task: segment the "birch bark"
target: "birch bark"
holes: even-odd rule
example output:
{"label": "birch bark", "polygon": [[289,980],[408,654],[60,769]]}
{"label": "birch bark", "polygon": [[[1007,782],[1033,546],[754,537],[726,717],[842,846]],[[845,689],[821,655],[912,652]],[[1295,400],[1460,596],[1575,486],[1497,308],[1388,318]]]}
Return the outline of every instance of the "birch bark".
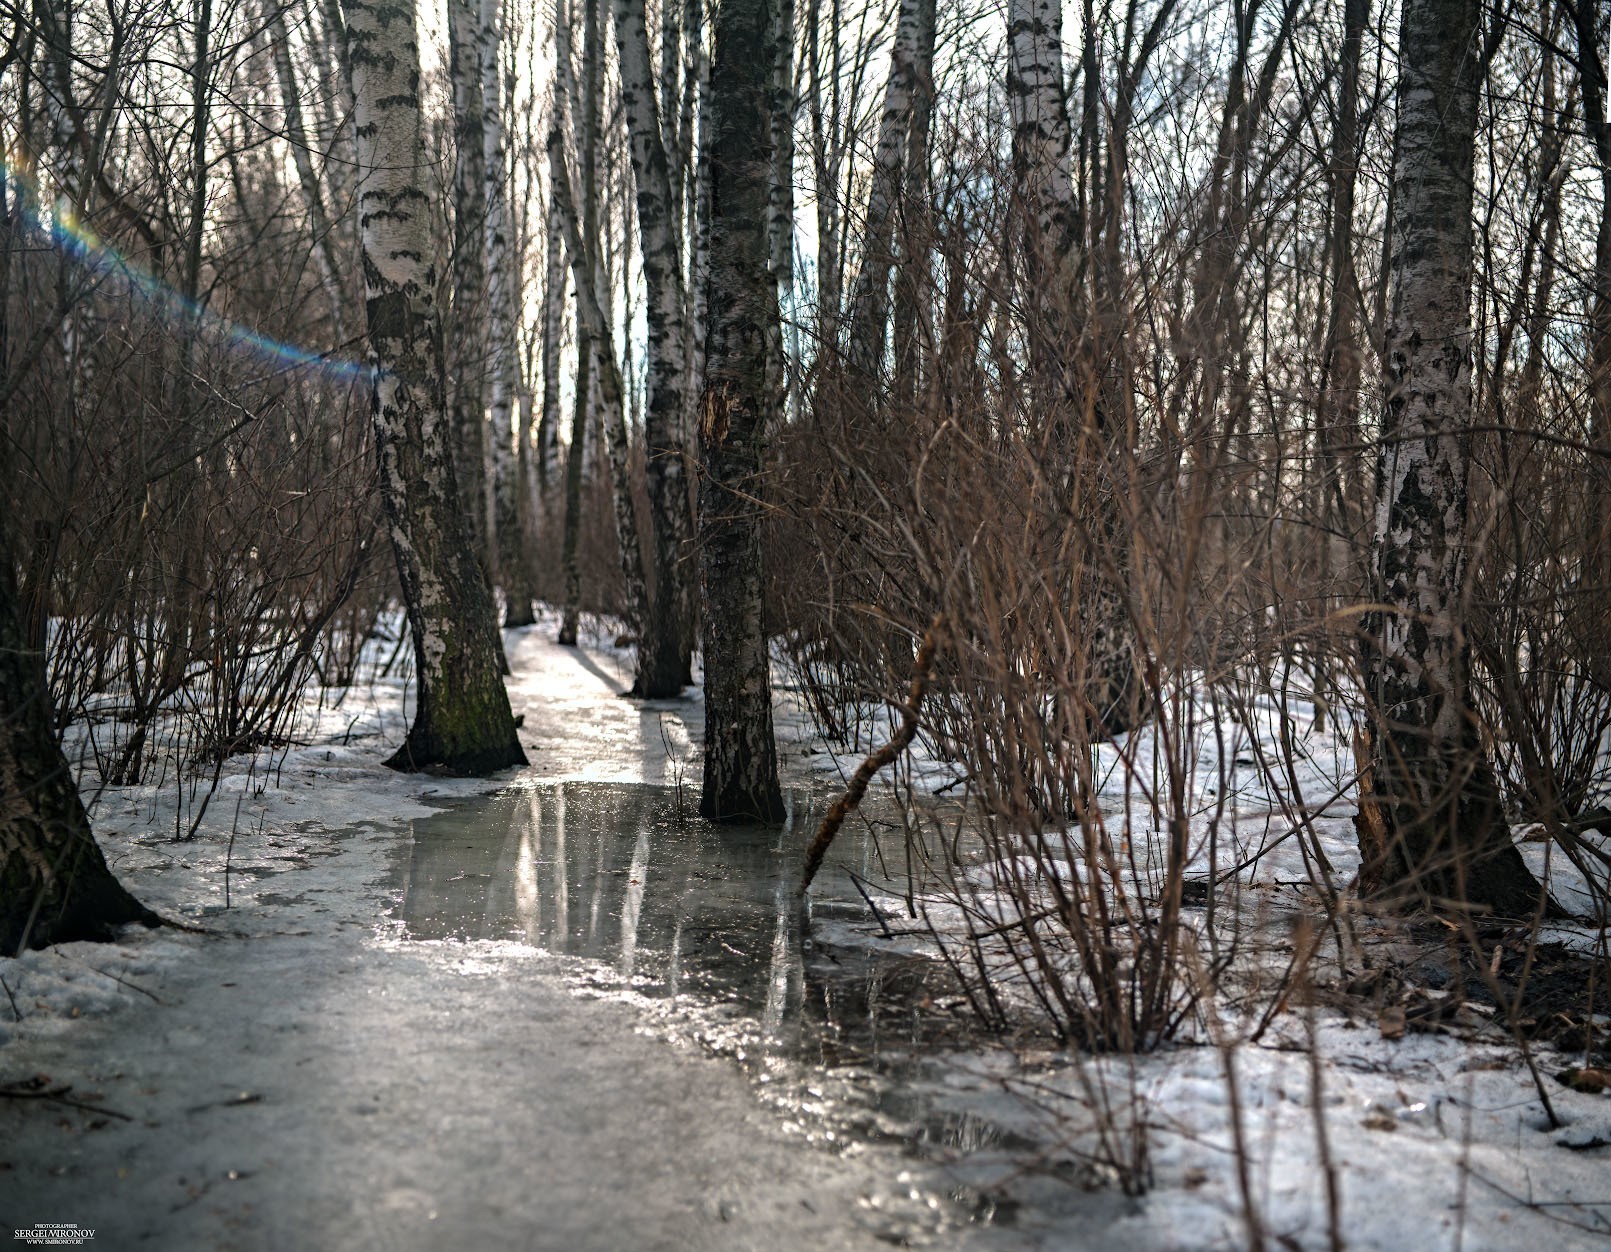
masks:
{"label": "birch bark", "polygon": [[793,290],[794,192],[793,181],[794,137],[793,46],[794,0],[774,0],[773,23],[777,33],[772,71],[773,87],[770,118],[773,167],[767,207],[767,234],[770,271],[779,293],[780,318],[768,347],[768,386],[780,398],[775,410],[782,421],[790,410],[791,384],[782,310],[790,308]]}
{"label": "birch bark", "polygon": [[680,695],[688,661],[683,589],[691,531],[683,424],[689,363],[686,292],[683,277],[679,206],[673,193],[665,123],[660,116],[652,70],[644,0],[614,0],[614,22],[620,69],[621,97],[634,175],[641,256],[646,289],[646,372],[645,447],[655,587],[639,629],[635,694],[651,699]]}
{"label": "birch bark", "polygon": [[1014,180],[1030,217],[1030,252],[1044,272],[1053,272],[1070,252],[1075,241],[1077,216],[1070,167],[1072,135],[1064,91],[1061,7],[1059,0],[1009,0],[1007,96],[1013,129]]}
{"label": "birch bark", "polygon": [[502,0],[480,0],[479,47],[483,124],[487,336],[488,426],[493,476],[494,518],[500,577],[506,600],[507,626],[532,625],[534,592],[521,498],[524,492],[523,467],[529,464],[529,454],[522,447],[519,461],[515,456],[514,405],[520,382],[518,343],[520,281],[511,240],[509,187],[500,60],[502,53]]}
{"label": "birch bark", "polygon": [[1320,405],[1321,434],[1327,478],[1324,489],[1330,493],[1331,525],[1343,532],[1349,512],[1358,507],[1360,488],[1353,482],[1357,475],[1344,476],[1354,459],[1342,459],[1332,450],[1357,440],[1358,397],[1361,369],[1357,335],[1365,313],[1359,306],[1359,285],[1353,262],[1353,221],[1358,160],[1358,102],[1363,36],[1369,20],[1369,0],[1344,0],[1344,39],[1330,169],[1330,228],[1327,243],[1331,281],[1331,294],[1323,354]]}
{"label": "birch bark", "polygon": [[895,261],[894,230],[901,200],[914,106],[927,98],[919,86],[931,80],[936,26],[935,0],[901,0],[869,190],[860,269],[851,298],[848,362],[858,381],[882,379],[890,306],[890,277]]}
{"label": "birch bark", "polygon": [[436,266],[431,242],[414,9],[408,0],[344,0],[355,112],[362,256],[373,380],[372,409],[381,496],[413,639],[417,678],[417,709],[406,741],[388,763],[399,770],[436,766],[478,775],[525,762],[501,677],[494,605],[471,544],[455,476],[451,430],[446,410]]}
{"label": "birch bark", "polygon": [[551,199],[546,228],[546,243],[541,352],[542,394],[537,436],[536,475],[540,495],[546,500],[550,482],[555,470],[560,414],[560,356],[565,324],[565,303],[567,291],[567,263],[563,233],[557,210]]}
{"label": "birch bark", "polygon": [[488,456],[484,411],[487,350],[485,229],[487,212],[485,181],[484,110],[479,52],[480,0],[446,0],[455,143],[453,245],[450,269],[452,296],[446,379],[453,423],[455,465],[463,508],[468,519],[474,548],[490,575],[496,568],[495,540],[489,522],[490,485],[486,471]]}
{"label": "birch bark", "polygon": [[1462,623],[1468,553],[1467,494],[1472,417],[1470,301],[1473,263],[1472,184],[1480,72],[1477,0],[1403,0],[1392,191],[1395,209],[1390,249],[1392,296],[1384,352],[1382,448],[1376,471],[1372,560],[1376,609],[1364,619],[1362,653],[1373,717],[1370,786],[1360,804],[1361,885],[1455,907],[1472,906],[1511,916],[1527,916],[1540,906],[1539,890],[1509,836],[1492,768],[1480,741]]}
{"label": "birch bark", "polygon": [[1605,11],[1590,0],[1572,0],[1579,58],[1585,118],[1600,183],[1601,206],[1596,235],[1595,266],[1589,303],[1589,379],[1594,443],[1603,450],[1611,450],[1611,118],[1607,111],[1608,79],[1607,64],[1599,38],[1598,15]]}
{"label": "birch bark", "polygon": [[[1121,475],[1106,466],[1114,451],[1112,437],[1090,439],[1107,431],[1107,408],[1102,381],[1111,362],[1099,352],[1105,335],[1100,324],[1093,326],[1076,263],[1081,243],[1081,216],[1071,173],[1074,137],[1066,101],[1062,45],[1062,15],[1059,0],[1009,0],[1006,90],[1013,131],[1013,190],[1024,221],[1022,287],[1018,294],[1029,351],[1029,378],[1039,421],[1044,427],[1048,464],[1063,473],[1083,502],[1088,540],[1095,548],[1068,594],[1080,607],[1081,635],[1068,669],[1085,674],[1083,699],[1063,716],[1081,721],[1094,739],[1127,731],[1137,720],[1138,682],[1131,623],[1121,594],[1128,567],[1124,510],[1111,484]],[[1094,65],[1094,35],[1087,18],[1087,65]],[[1086,118],[1090,142],[1094,142],[1094,119]]]}
{"label": "birch bark", "polygon": [[[585,257],[597,251],[598,235],[596,206],[599,120],[602,90],[602,56],[599,23],[600,0],[579,0],[582,12],[582,59],[579,85],[573,72],[571,17],[562,1],[555,20],[555,118],[548,141],[551,158],[557,144],[562,153],[567,120],[573,119],[572,141],[578,154],[578,192],[582,202],[580,209],[571,200],[571,217],[581,211],[580,236]],[[577,375],[570,444],[567,452],[562,552],[566,595],[558,641],[566,646],[576,644],[580,610],[581,580],[577,558],[585,448],[596,391],[594,376],[595,352],[587,327],[578,316],[576,337]],[[550,188],[555,200],[551,210],[564,229],[560,199],[562,188],[556,183]],[[591,275],[590,263],[574,254],[570,258],[573,269],[579,264]]]}

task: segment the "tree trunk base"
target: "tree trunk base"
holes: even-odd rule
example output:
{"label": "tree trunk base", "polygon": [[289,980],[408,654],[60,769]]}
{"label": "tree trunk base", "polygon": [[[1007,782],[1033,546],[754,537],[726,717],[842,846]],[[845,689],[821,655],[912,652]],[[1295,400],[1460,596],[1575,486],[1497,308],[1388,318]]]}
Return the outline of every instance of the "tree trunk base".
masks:
{"label": "tree trunk base", "polygon": [[13,907],[0,914],[0,954],[19,956],[24,948],[42,949],[61,943],[78,941],[107,942],[115,940],[122,925],[138,923],[152,930],[166,924],[160,916],[133,898],[102,866],[99,872],[91,875],[95,882],[83,888],[69,888],[66,900],[55,906],[47,904],[35,914],[27,897],[17,903],[28,907]]}
{"label": "tree trunk base", "polygon": [[406,773],[428,771],[463,777],[483,777],[504,769],[526,766],[528,761],[516,737],[512,733],[507,741],[494,745],[478,745],[457,749],[449,748],[438,741],[428,730],[419,733],[412,729],[403,745],[383,763],[387,768]]}
{"label": "tree trunk base", "polygon": [[504,622],[505,629],[523,628],[535,625],[537,620],[532,607],[532,601],[528,598],[510,596]]}

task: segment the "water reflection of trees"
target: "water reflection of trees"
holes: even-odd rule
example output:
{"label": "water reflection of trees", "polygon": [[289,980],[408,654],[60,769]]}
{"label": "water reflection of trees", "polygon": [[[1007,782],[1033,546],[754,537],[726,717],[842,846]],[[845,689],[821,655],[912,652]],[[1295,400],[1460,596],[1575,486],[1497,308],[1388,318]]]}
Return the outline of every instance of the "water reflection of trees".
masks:
{"label": "water reflection of trees", "polygon": [[[571,783],[503,795],[416,823],[401,918],[412,938],[512,941],[605,963],[646,990],[731,1006],[757,1023],[771,1047],[826,1052],[871,1048],[907,1015],[884,965],[850,956],[807,960],[792,891],[812,818],[809,797],[790,796],[793,820],[783,828],[710,826],[680,809],[675,791],[643,786]],[[861,901],[842,868],[820,879],[815,894]],[[875,850],[850,841],[835,852],[862,873],[872,874]]]}

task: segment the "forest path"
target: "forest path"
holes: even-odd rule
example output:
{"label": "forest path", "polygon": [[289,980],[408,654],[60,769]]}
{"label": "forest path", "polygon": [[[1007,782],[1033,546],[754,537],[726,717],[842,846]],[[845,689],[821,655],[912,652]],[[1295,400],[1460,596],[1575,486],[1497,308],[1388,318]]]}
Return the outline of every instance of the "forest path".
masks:
{"label": "forest path", "polygon": [[[408,826],[387,810],[467,792],[453,781],[401,777],[319,749],[293,754],[227,854],[228,798],[218,800],[219,821],[192,844],[169,844],[172,818],[96,817],[120,873],[158,908],[218,928],[208,935],[132,932],[116,945],[70,945],[7,965],[19,1011],[0,1005],[0,1083],[43,1073],[90,1109],[39,1099],[0,1099],[0,1224],[14,1231],[53,1221],[94,1229],[93,1247],[166,1249],[515,1248],[563,1250],[873,1248],[895,1240],[1020,1246],[1009,1231],[947,1225],[927,1191],[915,1196],[902,1171],[923,1168],[893,1151],[863,1147],[835,1155],[787,1132],[735,1065],[644,1034],[642,1014],[628,1004],[576,996],[559,959],[514,943],[429,943],[402,938],[390,910],[398,856],[409,853]],[[513,780],[675,783],[701,733],[698,698],[649,706],[621,699],[626,654],[603,647],[561,650],[533,631],[511,636],[515,710],[525,713],[533,766]],[[233,855],[232,909],[218,905],[225,856]]]}
{"label": "forest path", "polygon": [[51,1047],[30,1049],[26,1064],[132,1118],[129,1122],[38,1101],[0,1100],[0,1151],[11,1167],[0,1174],[0,1214],[10,1230],[68,1220],[96,1230],[95,1246],[178,1249],[527,1248],[587,1250],[878,1246],[853,1217],[872,1180],[863,1166],[786,1139],[735,1069],[644,1036],[631,1008],[577,998],[532,952],[465,945],[366,943],[363,921],[337,916],[312,932],[201,939],[183,965],[141,985],[161,999],[85,1027]]}

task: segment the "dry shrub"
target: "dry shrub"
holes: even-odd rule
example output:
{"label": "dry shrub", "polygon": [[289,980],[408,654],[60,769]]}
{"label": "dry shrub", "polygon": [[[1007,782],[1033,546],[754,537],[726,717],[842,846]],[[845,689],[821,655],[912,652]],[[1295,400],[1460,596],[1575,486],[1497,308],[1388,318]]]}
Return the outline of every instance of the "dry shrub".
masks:
{"label": "dry shrub", "polygon": [[[176,302],[113,274],[84,293],[26,373],[6,415],[6,436],[27,455],[7,459],[3,486],[22,537],[23,594],[32,632],[43,646],[59,727],[85,723],[88,749],[108,783],[149,782],[152,767],[207,770],[229,754],[290,742],[303,690],[316,674],[349,679],[379,607],[392,595],[392,576],[373,494],[366,382],[362,370],[291,366],[263,340],[231,334],[217,317],[190,319]],[[276,306],[231,310],[292,338],[295,311]],[[21,287],[14,298],[20,320],[41,316]],[[282,300],[295,281],[277,289],[266,279],[265,299]],[[44,272],[63,262],[44,257],[29,261]]]}
{"label": "dry shrub", "polygon": [[[931,929],[980,1017],[998,1029],[1037,1019],[1084,1047],[1131,1054],[1185,1034],[1208,1038],[1215,1014],[1231,1003],[1260,1033],[1331,943],[1344,970],[1363,960],[1341,907],[1353,871],[1329,857],[1316,819],[1347,817],[1356,783],[1344,749],[1322,770],[1312,748],[1349,744],[1364,718],[1354,645],[1366,589],[1370,431],[1323,427],[1313,357],[1286,350],[1257,364],[1247,340],[1213,319],[1236,305],[1198,293],[1202,319],[1171,315],[1183,293],[1167,279],[1199,263],[1190,251],[1137,258],[1133,277],[1109,288],[1085,269],[1060,303],[1053,286],[1023,280],[1024,227],[1014,205],[956,197],[940,185],[920,238],[905,238],[901,254],[925,257],[919,364],[886,357],[892,377],[877,387],[823,343],[803,387],[807,412],[779,434],[770,611],[797,686],[824,733],[858,749],[882,738],[909,679],[915,640],[937,612],[950,628],[923,714],[922,743],[963,777],[966,817],[941,821],[912,794],[909,852],[945,890],[926,896]],[[1497,744],[1508,801],[1592,870],[1595,854],[1569,846],[1606,782],[1606,595],[1592,592],[1582,523],[1596,480],[1579,458],[1513,458],[1483,517],[1471,613],[1489,740]],[[1302,868],[1280,919],[1246,891],[1266,838],[1288,839]],[[955,170],[955,185],[1004,187],[1011,180],[985,158]]]}

